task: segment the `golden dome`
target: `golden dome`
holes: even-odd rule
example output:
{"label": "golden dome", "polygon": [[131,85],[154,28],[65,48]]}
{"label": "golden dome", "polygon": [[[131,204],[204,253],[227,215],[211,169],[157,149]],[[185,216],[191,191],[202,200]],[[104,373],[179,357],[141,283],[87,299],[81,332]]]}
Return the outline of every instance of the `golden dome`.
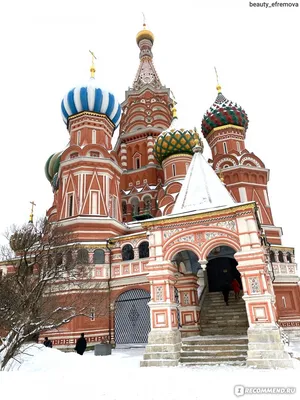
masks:
{"label": "golden dome", "polygon": [[150,30],[146,29],[146,24],[143,25],[144,28],[140,31],[138,33],[136,37],[137,44],[139,44],[140,41],[144,39],[146,39],[150,40],[153,44],[154,40],[154,35]]}

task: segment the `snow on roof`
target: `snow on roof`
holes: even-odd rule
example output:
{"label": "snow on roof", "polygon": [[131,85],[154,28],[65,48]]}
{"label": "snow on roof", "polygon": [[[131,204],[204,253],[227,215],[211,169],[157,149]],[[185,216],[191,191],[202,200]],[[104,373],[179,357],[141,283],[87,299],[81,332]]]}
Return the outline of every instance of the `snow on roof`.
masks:
{"label": "snow on roof", "polygon": [[174,206],[172,214],[176,214],[186,212],[226,206],[233,206],[235,203],[231,196],[215,172],[203,157],[200,146],[195,146],[193,158]]}

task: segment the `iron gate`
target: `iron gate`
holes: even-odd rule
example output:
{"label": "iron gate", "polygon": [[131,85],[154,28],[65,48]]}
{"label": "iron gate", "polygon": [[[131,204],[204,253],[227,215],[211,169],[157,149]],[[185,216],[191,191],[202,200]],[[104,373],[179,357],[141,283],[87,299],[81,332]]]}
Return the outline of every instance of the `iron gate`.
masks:
{"label": "iron gate", "polygon": [[150,293],[141,289],[132,289],[121,294],[115,304],[116,305],[115,312],[115,341],[117,344],[138,343],[148,343],[148,334],[151,328],[150,323],[150,310],[148,304],[150,300]]}

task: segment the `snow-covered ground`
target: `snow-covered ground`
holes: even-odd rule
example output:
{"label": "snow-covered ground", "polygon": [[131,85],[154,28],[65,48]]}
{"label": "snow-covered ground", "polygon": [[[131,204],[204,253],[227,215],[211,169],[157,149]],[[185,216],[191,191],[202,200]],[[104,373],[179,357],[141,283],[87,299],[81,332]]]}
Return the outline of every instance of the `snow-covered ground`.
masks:
{"label": "snow-covered ground", "polygon": [[[111,356],[95,356],[92,351],[87,352],[82,356],[72,353],[64,353],[54,348],[50,349],[40,345],[33,345],[26,349],[26,353],[21,356],[21,363],[14,361],[9,371],[0,373],[0,399],[19,400],[77,399],[84,400],[96,399],[115,400],[194,400],[235,399],[234,388],[238,384],[247,387],[289,387],[296,388],[296,394],[285,394],[251,395],[255,398],[280,399],[300,399],[300,361],[295,360],[295,369],[283,370],[258,370],[241,367],[218,366],[214,367],[162,367],[140,368],[139,363],[144,352],[144,348],[131,348],[115,349]],[[244,398],[252,396],[248,393]]]}

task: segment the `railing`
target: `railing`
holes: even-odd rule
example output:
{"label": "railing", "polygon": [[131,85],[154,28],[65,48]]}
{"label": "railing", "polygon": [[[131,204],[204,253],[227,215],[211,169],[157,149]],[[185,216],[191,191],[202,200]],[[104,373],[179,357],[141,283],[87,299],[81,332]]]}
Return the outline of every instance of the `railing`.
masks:
{"label": "railing", "polygon": [[297,264],[295,263],[279,263],[273,262],[272,265],[273,265],[274,275],[298,275],[297,270]]}
{"label": "railing", "polygon": [[200,294],[199,302],[200,312],[207,292],[208,290],[208,285],[205,285],[203,288],[203,289]]}

